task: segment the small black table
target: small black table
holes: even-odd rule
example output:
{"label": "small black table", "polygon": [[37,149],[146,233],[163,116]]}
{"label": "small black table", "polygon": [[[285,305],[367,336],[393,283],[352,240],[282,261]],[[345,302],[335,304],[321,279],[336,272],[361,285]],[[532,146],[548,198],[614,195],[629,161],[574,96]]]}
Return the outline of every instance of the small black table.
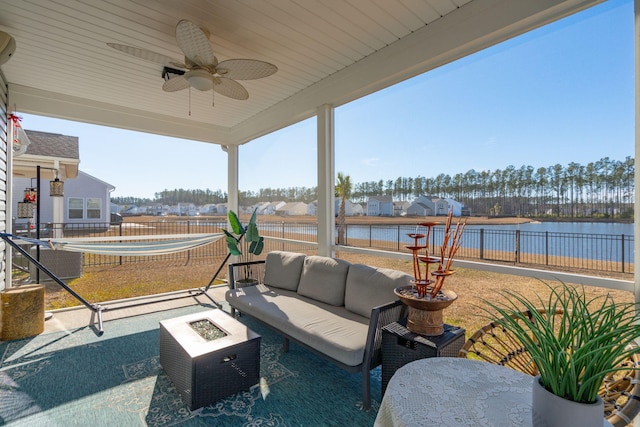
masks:
{"label": "small black table", "polygon": [[434,337],[428,337],[413,333],[406,328],[406,319],[399,322],[394,322],[382,328],[382,391],[383,395],[391,378],[397,370],[408,363],[420,359],[435,357],[456,357],[465,342],[465,329],[446,324],[444,326],[444,334]]}

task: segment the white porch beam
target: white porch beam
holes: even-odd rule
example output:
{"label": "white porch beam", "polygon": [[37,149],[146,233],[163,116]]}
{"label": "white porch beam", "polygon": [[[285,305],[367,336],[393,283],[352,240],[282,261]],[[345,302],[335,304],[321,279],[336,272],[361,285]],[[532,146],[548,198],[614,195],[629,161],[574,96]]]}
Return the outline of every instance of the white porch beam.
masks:
{"label": "white porch beam", "polygon": [[229,133],[228,129],[195,121],[158,114],[136,109],[75,97],[14,84],[9,84],[9,105],[15,105],[19,112],[106,126],[142,132],[223,145],[229,144]]}
{"label": "white porch beam", "polygon": [[318,208],[317,212],[318,222],[317,241],[318,239],[318,255],[325,256],[333,256],[335,221],[334,209],[335,187],[334,177],[335,149],[334,108],[330,105],[323,105],[317,109],[317,152],[318,194]]}

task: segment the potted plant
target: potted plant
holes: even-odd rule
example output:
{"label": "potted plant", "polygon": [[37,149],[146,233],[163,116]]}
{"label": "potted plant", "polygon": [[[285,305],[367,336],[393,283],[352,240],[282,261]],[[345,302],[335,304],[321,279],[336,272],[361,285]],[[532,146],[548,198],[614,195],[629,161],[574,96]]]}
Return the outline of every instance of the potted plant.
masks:
{"label": "potted plant", "polygon": [[249,262],[253,261],[253,257],[261,254],[264,247],[264,238],[259,235],[259,231],[256,224],[257,209],[255,209],[247,225],[243,226],[235,212],[231,210],[228,213],[228,219],[231,231],[224,229],[229,254],[239,257],[239,263],[243,263],[240,269],[240,276],[236,281],[239,285],[244,286],[256,284],[258,280],[252,276],[252,266]]}
{"label": "potted plant", "polygon": [[623,369],[620,363],[638,350],[633,341],[640,336],[640,314],[635,303],[617,303],[608,295],[588,298],[582,289],[563,284],[555,287],[547,284],[551,293],[545,302],[540,296],[535,303],[516,291],[507,290],[502,293],[506,301],[497,303],[485,301],[489,307],[487,311],[495,310],[501,318],[496,322],[515,337],[530,355],[539,373],[533,381],[532,413],[534,426],[602,426],[604,407],[598,392],[606,375]]}

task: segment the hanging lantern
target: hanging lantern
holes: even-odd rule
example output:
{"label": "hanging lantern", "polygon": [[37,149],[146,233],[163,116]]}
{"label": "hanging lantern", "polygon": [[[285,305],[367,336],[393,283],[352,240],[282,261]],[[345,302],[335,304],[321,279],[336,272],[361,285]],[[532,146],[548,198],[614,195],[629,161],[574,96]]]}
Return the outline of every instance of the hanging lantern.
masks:
{"label": "hanging lantern", "polygon": [[29,187],[24,190],[24,197],[23,202],[18,202],[18,218],[32,218],[34,215],[34,208],[36,204],[37,198],[37,193],[36,188]]}
{"label": "hanging lantern", "polygon": [[17,214],[18,218],[32,218],[34,215],[34,210],[35,204],[27,202],[18,202],[18,210]]}
{"label": "hanging lantern", "polygon": [[64,182],[62,181],[57,177],[55,179],[50,181],[50,196],[53,197],[63,197],[64,195]]}

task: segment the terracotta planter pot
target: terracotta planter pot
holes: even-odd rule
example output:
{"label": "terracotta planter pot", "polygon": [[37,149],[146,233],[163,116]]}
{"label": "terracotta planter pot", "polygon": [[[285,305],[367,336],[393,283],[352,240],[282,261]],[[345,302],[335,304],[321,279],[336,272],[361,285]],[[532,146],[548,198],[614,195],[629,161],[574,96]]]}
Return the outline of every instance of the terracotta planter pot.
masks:
{"label": "terracotta planter pot", "polygon": [[540,376],[536,376],[533,381],[532,404],[532,423],[533,427],[602,427],[604,415],[604,403],[598,395],[598,400],[594,403],[589,404],[576,402],[559,397],[550,392],[543,387],[540,382]]}

